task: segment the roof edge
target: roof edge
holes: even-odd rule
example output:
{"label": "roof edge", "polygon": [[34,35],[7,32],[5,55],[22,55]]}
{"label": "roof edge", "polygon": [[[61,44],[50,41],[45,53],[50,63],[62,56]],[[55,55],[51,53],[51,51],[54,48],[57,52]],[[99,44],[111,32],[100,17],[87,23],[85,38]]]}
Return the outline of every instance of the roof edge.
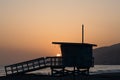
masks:
{"label": "roof edge", "polygon": [[52,44],[61,44],[59,45],[64,44],[69,44],[82,45],[86,45],[97,46],[96,44],[85,43],[81,43],[69,42],[52,42]]}

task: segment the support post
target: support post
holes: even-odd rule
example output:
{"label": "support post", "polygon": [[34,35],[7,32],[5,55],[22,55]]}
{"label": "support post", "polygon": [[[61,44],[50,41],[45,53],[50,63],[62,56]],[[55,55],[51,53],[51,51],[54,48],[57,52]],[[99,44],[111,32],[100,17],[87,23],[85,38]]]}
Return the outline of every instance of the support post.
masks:
{"label": "support post", "polygon": [[53,68],[51,66],[51,76],[53,76]]}
{"label": "support post", "polygon": [[65,70],[63,66],[62,71],[62,76],[64,76],[64,72]]}

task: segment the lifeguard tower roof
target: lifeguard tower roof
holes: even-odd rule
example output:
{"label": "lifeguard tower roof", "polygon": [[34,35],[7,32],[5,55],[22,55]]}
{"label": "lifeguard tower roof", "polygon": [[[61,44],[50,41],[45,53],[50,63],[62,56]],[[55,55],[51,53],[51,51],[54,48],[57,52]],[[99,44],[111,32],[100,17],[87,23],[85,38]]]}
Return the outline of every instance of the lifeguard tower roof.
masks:
{"label": "lifeguard tower roof", "polygon": [[65,45],[78,45],[91,46],[98,46],[96,44],[84,43],[80,43],[68,42],[52,42],[52,44],[56,44]]}

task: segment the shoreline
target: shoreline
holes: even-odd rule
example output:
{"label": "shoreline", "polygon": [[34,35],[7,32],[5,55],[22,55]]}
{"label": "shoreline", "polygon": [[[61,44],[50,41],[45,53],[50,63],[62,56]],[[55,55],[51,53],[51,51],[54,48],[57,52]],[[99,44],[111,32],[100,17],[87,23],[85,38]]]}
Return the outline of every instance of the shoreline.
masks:
{"label": "shoreline", "polygon": [[47,79],[52,80],[79,80],[77,79],[81,80],[79,79],[86,80],[120,80],[120,72],[116,72],[118,73],[103,73],[99,74],[87,75],[75,75],[77,76],[70,75],[55,77],[47,75],[33,74],[25,74],[21,75],[9,76],[0,76],[0,80],[12,80],[10,79],[17,80],[49,80]]}

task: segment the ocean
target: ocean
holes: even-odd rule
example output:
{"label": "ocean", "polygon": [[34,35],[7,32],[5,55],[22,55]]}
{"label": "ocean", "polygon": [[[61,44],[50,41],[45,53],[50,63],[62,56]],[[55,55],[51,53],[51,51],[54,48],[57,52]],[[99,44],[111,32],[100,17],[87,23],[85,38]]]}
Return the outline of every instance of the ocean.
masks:
{"label": "ocean", "polygon": [[[118,72],[120,72],[120,65],[96,65],[92,68],[90,68],[90,74],[95,74],[106,73],[110,73],[115,72],[113,73]],[[51,69],[47,68],[45,69],[44,69],[32,72],[33,73],[37,73],[37,74],[41,73],[46,74],[50,74],[50,70]],[[0,66],[0,76],[5,76],[4,66]]]}

